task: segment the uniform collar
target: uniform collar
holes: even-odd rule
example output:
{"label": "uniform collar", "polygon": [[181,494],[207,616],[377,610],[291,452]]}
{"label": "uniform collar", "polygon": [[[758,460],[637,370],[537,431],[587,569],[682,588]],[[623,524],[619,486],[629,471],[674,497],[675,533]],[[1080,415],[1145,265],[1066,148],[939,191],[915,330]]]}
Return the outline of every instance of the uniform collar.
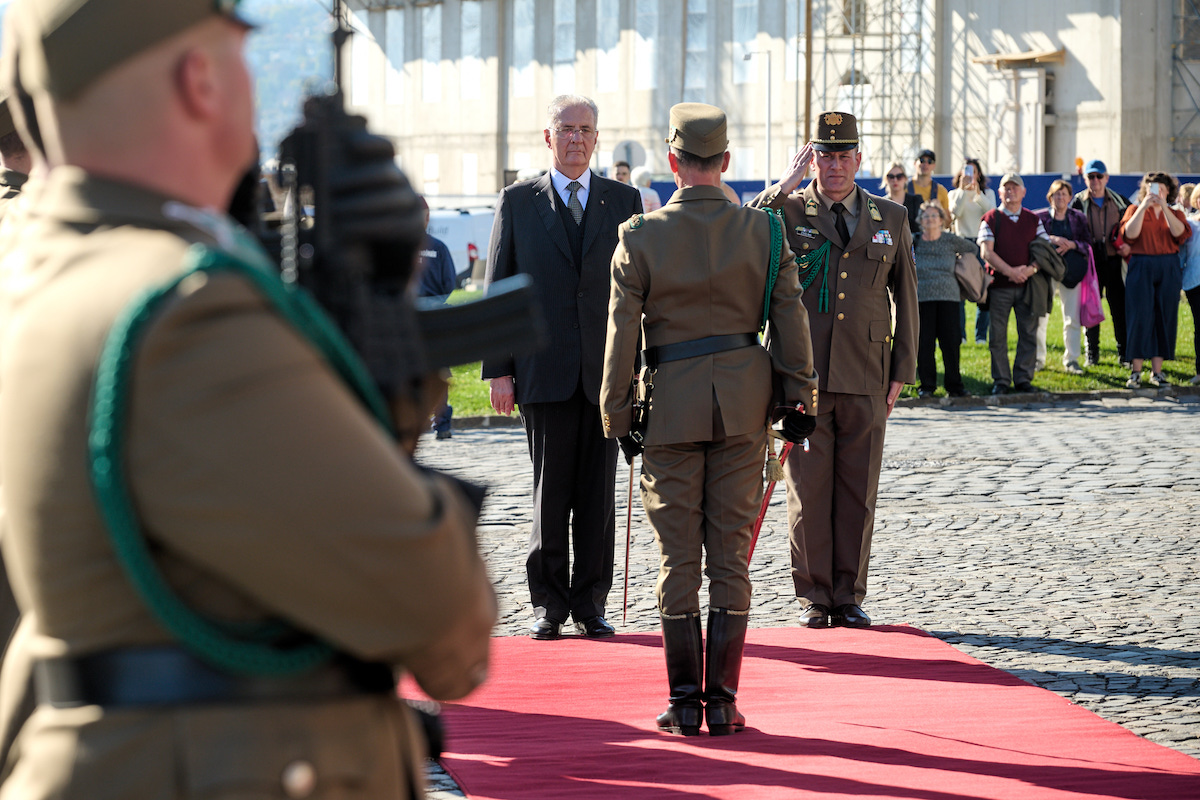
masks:
{"label": "uniform collar", "polygon": [[698,200],[708,200],[715,199],[730,202],[721,187],[711,186],[690,186],[676,189],[667,204]]}
{"label": "uniform collar", "polygon": [[[840,201],[846,210],[847,214],[853,217],[857,217],[859,207],[857,186],[855,186],[847,196]],[[818,189],[815,180],[813,182],[814,192],[826,209],[830,209],[833,203],[839,201],[835,201],[826,196]]]}

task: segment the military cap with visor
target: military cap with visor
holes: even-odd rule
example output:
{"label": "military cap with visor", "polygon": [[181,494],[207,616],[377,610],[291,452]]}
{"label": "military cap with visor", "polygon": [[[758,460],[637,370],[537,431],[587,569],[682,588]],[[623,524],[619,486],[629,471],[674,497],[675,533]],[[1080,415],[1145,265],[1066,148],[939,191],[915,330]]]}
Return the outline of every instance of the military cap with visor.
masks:
{"label": "military cap with visor", "polygon": [[[9,86],[16,79],[29,94],[46,94],[60,100],[72,100],[94,81],[119,64],[182,32],[213,17],[223,17],[248,28],[253,26],[239,11],[239,0],[16,0],[9,9],[4,22],[18,25],[17,40],[20,52],[19,75],[13,75],[11,64],[5,63],[4,74]],[[13,56],[5,53],[5,62]]]}
{"label": "military cap with visor", "polygon": [[670,131],[665,141],[672,147],[701,158],[707,158],[722,154],[727,150],[728,145],[726,116],[721,109],[711,105],[700,103],[678,103],[671,108],[669,117]]}
{"label": "military cap with visor", "polygon": [[814,150],[825,152],[837,152],[851,150],[857,148],[859,144],[859,137],[856,118],[851,114],[844,112],[824,112],[817,117],[817,130],[811,141]]}

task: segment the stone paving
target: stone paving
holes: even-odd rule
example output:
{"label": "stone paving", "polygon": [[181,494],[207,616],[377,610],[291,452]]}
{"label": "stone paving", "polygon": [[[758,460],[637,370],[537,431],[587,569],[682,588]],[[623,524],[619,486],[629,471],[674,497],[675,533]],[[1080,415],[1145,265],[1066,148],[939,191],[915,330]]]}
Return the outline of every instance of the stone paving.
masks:
{"label": "stone paving", "polygon": [[[976,658],[1065,697],[1146,738],[1200,758],[1200,395],[1142,391],[1063,401],[1043,395],[1044,402],[916,403],[897,408],[888,425],[866,609],[876,623],[906,623],[930,632]],[[530,468],[521,428],[457,429],[452,440],[423,442],[420,461],[491,486],[479,527],[479,542],[499,594],[498,635],[522,635],[530,621],[523,566],[532,508]],[[618,468],[618,534],[616,577],[607,616],[622,632],[658,629],[653,590],[659,556],[638,501],[634,504],[627,624],[621,625],[621,588],[624,571],[624,528],[629,472],[621,459]],[[751,567],[754,591],[752,626],[796,626],[799,614],[789,575],[784,490],[775,491]],[[448,776],[433,768],[430,798],[463,797]]]}

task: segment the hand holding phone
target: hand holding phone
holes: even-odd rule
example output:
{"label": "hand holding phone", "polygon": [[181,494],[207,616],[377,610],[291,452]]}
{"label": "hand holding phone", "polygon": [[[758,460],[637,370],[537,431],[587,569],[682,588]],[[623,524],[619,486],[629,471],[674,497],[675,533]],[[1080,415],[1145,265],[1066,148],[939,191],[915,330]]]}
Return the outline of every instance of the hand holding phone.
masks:
{"label": "hand holding phone", "polygon": [[1157,183],[1153,183],[1149,185],[1148,190],[1151,195],[1157,196],[1161,196],[1162,192],[1162,188],[1161,184]]}
{"label": "hand holding phone", "polygon": [[974,178],[974,166],[968,163],[963,167],[963,171],[964,177],[969,178]]}

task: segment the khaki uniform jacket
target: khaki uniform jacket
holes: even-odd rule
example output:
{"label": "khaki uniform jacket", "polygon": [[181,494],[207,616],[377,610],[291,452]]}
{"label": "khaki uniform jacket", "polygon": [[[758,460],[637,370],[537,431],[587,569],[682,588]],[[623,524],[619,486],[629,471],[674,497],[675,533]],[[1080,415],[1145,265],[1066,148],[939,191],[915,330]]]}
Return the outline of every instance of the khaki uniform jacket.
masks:
{"label": "khaki uniform jacket", "polygon": [[[819,275],[803,295],[808,312],[815,363],[822,391],[864,395],[886,395],[891,380],[911,384],[915,379],[919,319],[911,236],[904,206],[872,196],[857,186],[858,222],[846,249],[840,248],[833,215],[817,197],[814,180],[800,193],[785,197],[776,187],[763,192],[749,205],[784,209],[789,244],[798,257],[830,240],[828,279],[828,312],[819,311]],[[874,219],[867,202],[872,201],[881,219]],[[892,304],[896,315],[894,332],[892,325]],[[801,271],[802,282],[808,271]]]}
{"label": "khaki uniform jacket", "polygon": [[[125,466],[142,525],[169,583],[187,604],[212,618],[258,621],[278,616],[359,658],[409,668],[430,694],[454,697],[466,692],[485,663],[495,601],[473,541],[473,517],[456,487],[418,472],[313,349],[241,277],[198,276],[181,287],[156,316],[136,351]],[[97,510],[88,476],[87,416],[98,353],[114,319],[135,295],[176,275],[191,244],[235,250],[241,236],[228,219],[72,168],[56,168],[30,209],[20,244],[3,265],[7,278],[0,292],[0,470],[6,519],[4,556],[20,607],[35,620],[29,648],[38,658],[173,641],[138,598],[117,561]],[[312,764],[321,796],[357,798],[407,797],[408,785],[420,781],[419,747],[408,714],[392,694],[327,700],[133,709],[39,707],[20,733],[18,767],[0,791],[4,799],[62,798],[280,796],[281,774],[296,760]]]}
{"label": "khaki uniform jacket", "polygon": [[[662,209],[623,222],[612,261],[612,283],[601,395],[605,434],[609,439],[628,434],[631,421],[630,385],[637,353],[639,327],[644,323],[646,347],[672,344],[710,336],[757,332],[761,322],[771,246],[770,223],[765,213],[731,204],[718,186],[678,189]],[[785,245],[770,308],[771,352],[756,346],[660,364],[655,377],[646,445],[713,440],[713,395],[719,405],[726,434],[734,437],[765,427],[772,397],[772,373],[781,377],[784,397],[789,404],[803,403],[808,413],[815,413],[816,385],[806,311],[801,300],[794,256]]]}

